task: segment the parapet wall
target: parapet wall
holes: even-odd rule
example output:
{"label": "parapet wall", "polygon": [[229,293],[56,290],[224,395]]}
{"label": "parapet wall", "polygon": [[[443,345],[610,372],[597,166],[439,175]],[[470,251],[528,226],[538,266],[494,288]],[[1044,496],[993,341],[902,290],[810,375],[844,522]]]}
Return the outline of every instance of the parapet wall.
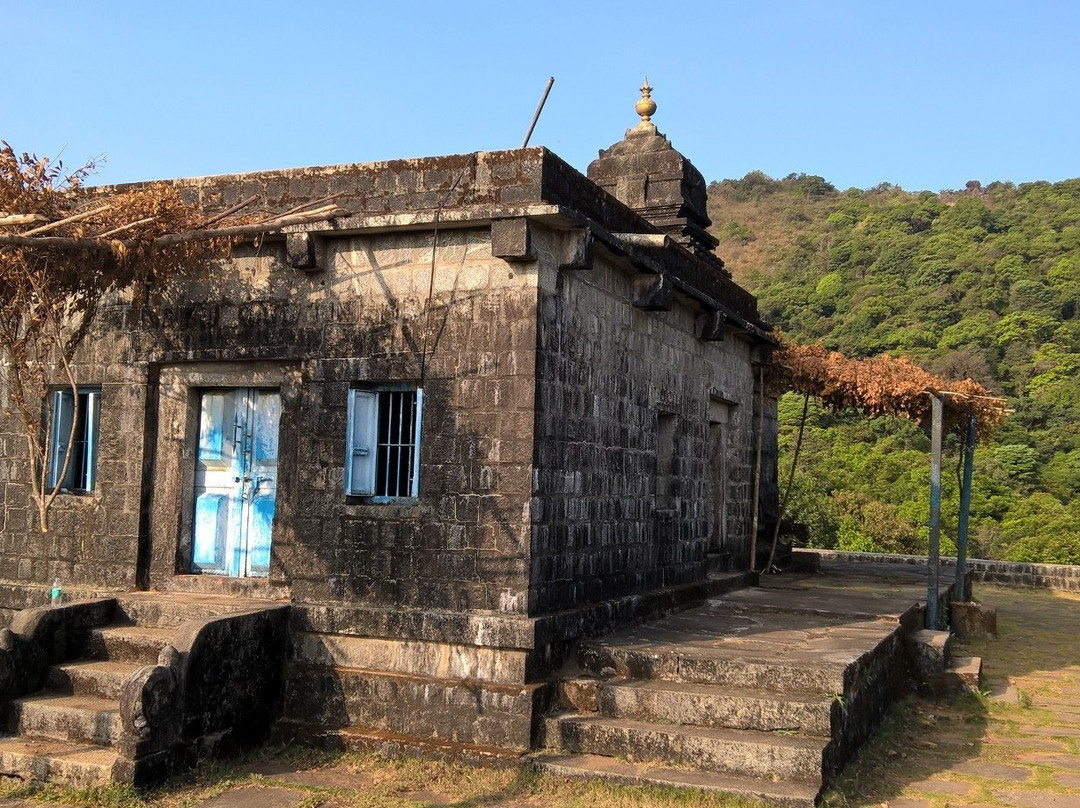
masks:
{"label": "parapet wall", "polygon": [[[973,581],[1016,587],[1033,587],[1075,591],[1080,591],[1080,566],[976,559],[968,559],[967,564]],[[810,551],[824,558],[840,561],[872,563],[880,564],[891,563],[923,567],[928,566],[928,557],[924,556],[847,552],[814,549]],[[955,567],[956,557],[941,556],[942,568]]]}

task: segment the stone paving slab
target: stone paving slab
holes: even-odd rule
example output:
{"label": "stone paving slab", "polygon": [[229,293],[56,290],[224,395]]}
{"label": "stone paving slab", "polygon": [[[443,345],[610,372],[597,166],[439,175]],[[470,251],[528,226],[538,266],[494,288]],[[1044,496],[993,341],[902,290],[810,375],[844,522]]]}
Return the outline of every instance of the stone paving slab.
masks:
{"label": "stone paving slab", "polygon": [[1032,770],[1024,767],[1003,764],[980,760],[969,760],[951,766],[948,770],[955,773],[973,775],[984,778],[1014,782],[1022,782],[1031,778]]}
{"label": "stone paving slab", "polygon": [[995,793],[995,797],[1009,805],[1022,806],[1022,808],[1080,808],[1080,795],[1074,795],[1058,794],[1045,791],[1003,791]]}
{"label": "stone paving slab", "polygon": [[1060,772],[1054,772],[1052,778],[1061,786],[1067,788],[1080,789],[1080,773]]}
{"label": "stone paving slab", "polygon": [[985,746],[998,747],[1014,751],[1021,742],[1025,751],[1070,752],[1068,746],[1062,741],[1057,741],[1049,739],[1025,737],[1020,739],[1014,736],[990,736],[979,741]]}
{"label": "stone paving slab", "polygon": [[1062,754],[1058,755],[1042,754],[1029,754],[1021,753],[1016,757],[1026,763],[1067,769],[1073,771],[1080,772],[1080,756],[1073,754]]}
{"label": "stone paving slab", "polygon": [[259,762],[242,766],[241,770],[247,773],[260,775],[269,779],[301,786],[361,791],[372,786],[375,781],[369,774],[351,771],[347,768],[336,766],[304,770],[298,770],[292,766],[277,762]]}
{"label": "stone paving slab", "polygon": [[909,786],[912,790],[924,793],[967,796],[976,788],[972,783],[960,781],[930,779],[913,782]]}

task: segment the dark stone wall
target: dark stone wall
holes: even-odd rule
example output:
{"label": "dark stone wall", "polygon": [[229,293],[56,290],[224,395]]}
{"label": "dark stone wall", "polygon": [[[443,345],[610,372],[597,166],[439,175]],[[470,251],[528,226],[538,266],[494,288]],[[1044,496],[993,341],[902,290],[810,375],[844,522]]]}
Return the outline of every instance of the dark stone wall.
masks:
{"label": "dark stone wall", "polygon": [[[597,257],[591,270],[553,272],[541,275],[538,335],[536,414],[536,493],[532,502],[533,536],[530,613],[541,614],[704,579],[712,520],[710,473],[710,406],[718,399],[734,403],[729,406],[726,507],[730,541],[742,548],[750,531],[753,440],[751,430],[753,377],[750,345],[731,336],[719,343],[696,338],[695,313],[677,298],[672,311],[650,312],[632,307],[634,270],[606,255]],[[657,501],[658,414],[673,415],[674,445],[669,502]]]}
{"label": "dark stone wall", "polygon": [[49,584],[56,578],[68,589],[74,584],[103,592],[130,589],[134,584],[139,531],[146,368],[145,362],[140,361],[129,334],[114,334],[107,345],[86,347],[74,368],[78,384],[102,388],[98,476],[104,482],[93,496],[59,495],[51,511],[48,532],[41,532],[37,508],[31,495],[30,470],[24,428],[11,403],[4,399],[0,414],[0,450],[3,481],[0,487],[0,581],[39,584],[41,589],[0,585],[0,607],[13,610],[47,604]]}
{"label": "dark stone wall", "polygon": [[[326,270],[309,274],[287,267],[282,243],[267,243],[168,290],[158,309],[138,311],[122,300],[106,308],[76,361],[79,383],[103,386],[98,491],[87,496],[61,495],[54,506],[50,533],[38,532],[25,478],[24,443],[11,416],[2,419],[6,477],[0,495],[5,520],[0,531],[0,579],[45,586],[57,576],[66,588],[130,590],[140,575],[153,578],[185,571],[183,519],[175,519],[192,484],[195,390],[163,410],[155,380],[159,377],[200,379],[196,369],[219,368],[213,382],[242,386],[279,366],[290,387],[283,395],[278,499],[271,560],[271,580],[291,587],[295,599],[424,609],[525,611],[527,601],[536,289],[534,273],[492,257],[487,227],[441,231],[432,305],[426,308],[431,272],[431,230],[335,239],[330,245]],[[347,393],[352,382],[420,382],[422,357],[427,363],[419,499],[401,504],[375,504],[343,495]],[[173,518],[139,521],[144,510]]]}
{"label": "dark stone wall", "polygon": [[[5,400],[0,405],[0,610],[41,604],[53,577],[85,594],[152,585],[187,567],[184,519],[189,520],[198,386],[281,386],[283,399],[278,501],[269,578],[303,602],[531,615],[701,578],[710,525],[706,446],[711,396],[730,399],[729,536],[742,537],[749,522],[749,350],[745,342],[704,343],[696,338],[692,297],[757,325],[754,298],[685,250],[672,248],[648,256],[682,292],[670,313],[632,309],[630,267],[615,267],[610,255],[579,275],[557,269],[573,251],[540,222],[596,222],[604,232],[657,232],[656,228],[543,148],[416,160],[178,180],[182,192],[212,214],[258,192],[258,209],[283,210],[333,194],[347,213],[332,221],[312,224],[312,271],[291,268],[284,239],[268,239],[159,292],[156,306],[139,308],[124,298],[107,305],[75,362],[79,384],[102,386],[99,486],[92,495],[59,497],[48,534],[38,531],[28,489],[24,438]],[[343,486],[347,391],[352,382],[419,382],[422,364],[426,376],[420,495],[417,502],[389,505],[345,500]],[[657,509],[652,499],[656,412],[664,410],[677,417],[673,507]],[[530,217],[537,261],[493,258],[488,220]],[[430,307],[432,215],[445,204]]]}

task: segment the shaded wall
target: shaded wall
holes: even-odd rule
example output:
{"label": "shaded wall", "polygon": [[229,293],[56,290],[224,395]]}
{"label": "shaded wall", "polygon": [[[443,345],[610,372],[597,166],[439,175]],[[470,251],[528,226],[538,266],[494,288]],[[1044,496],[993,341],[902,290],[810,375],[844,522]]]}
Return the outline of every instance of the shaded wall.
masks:
{"label": "shaded wall", "polygon": [[[591,270],[543,272],[540,279],[536,414],[536,493],[533,499],[533,533],[531,613],[539,614],[703,580],[713,527],[710,413],[720,403],[728,414],[724,489],[730,551],[741,558],[750,529],[753,443],[751,429],[753,379],[748,344],[729,335],[722,343],[697,339],[696,312],[675,298],[672,311],[649,312],[632,307],[634,270],[600,252]],[[664,428],[673,428],[673,452],[667,496],[657,497],[658,417],[670,416]]]}

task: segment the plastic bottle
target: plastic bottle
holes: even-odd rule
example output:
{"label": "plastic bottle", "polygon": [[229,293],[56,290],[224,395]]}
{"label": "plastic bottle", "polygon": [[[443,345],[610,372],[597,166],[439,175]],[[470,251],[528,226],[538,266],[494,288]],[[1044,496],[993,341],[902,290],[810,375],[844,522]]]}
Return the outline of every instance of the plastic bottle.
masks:
{"label": "plastic bottle", "polygon": [[60,606],[62,601],[62,592],[59,578],[55,578],[50,593],[50,606],[55,607]]}

